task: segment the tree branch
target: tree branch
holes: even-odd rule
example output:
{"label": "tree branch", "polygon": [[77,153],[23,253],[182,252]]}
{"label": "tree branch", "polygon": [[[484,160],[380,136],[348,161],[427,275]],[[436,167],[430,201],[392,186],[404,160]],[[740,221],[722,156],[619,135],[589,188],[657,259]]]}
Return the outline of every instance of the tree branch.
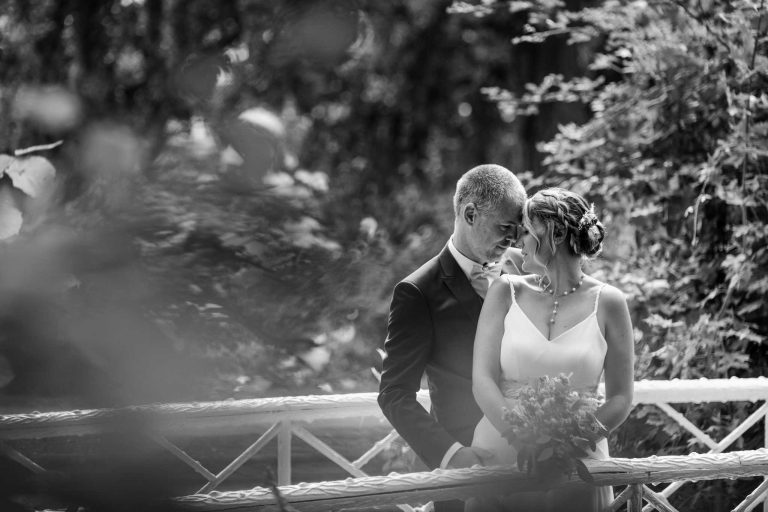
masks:
{"label": "tree branch", "polygon": [[722,36],[713,31],[709,24],[704,21],[701,16],[697,15],[681,0],[672,0],[672,2],[684,11],[693,19],[703,26],[709,34],[713,37],[730,53],[731,49],[727,43],[722,37]]}

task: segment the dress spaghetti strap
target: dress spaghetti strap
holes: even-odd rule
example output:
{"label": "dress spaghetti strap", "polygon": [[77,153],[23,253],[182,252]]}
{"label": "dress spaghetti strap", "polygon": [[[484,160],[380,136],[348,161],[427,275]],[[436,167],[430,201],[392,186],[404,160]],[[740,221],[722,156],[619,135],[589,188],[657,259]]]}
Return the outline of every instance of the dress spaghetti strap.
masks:
{"label": "dress spaghetti strap", "polygon": [[515,290],[514,285],[511,274],[504,274],[504,276],[508,283],[510,287],[511,298],[512,300],[512,304],[515,304],[516,302]]}
{"label": "dress spaghetti strap", "polygon": [[604,282],[599,288],[596,296],[595,301],[593,313],[596,314],[597,312],[599,301],[600,295],[603,289],[606,285]]}

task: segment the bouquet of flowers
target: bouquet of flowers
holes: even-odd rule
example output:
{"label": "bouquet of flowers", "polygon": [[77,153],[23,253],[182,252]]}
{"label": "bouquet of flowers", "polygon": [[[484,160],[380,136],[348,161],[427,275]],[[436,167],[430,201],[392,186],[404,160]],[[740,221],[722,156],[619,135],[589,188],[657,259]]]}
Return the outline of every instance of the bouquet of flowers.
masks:
{"label": "bouquet of flowers", "polygon": [[522,471],[533,472],[543,477],[570,475],[576,467],[576,459],[589,456],[589,450],[595,451],[597,441],[608,434],[607,430],[593,414],[601,402],[596,393],[577,390],[571,386],[569,376],[561,374],[555,377],[542,376],[516,390],[517,403],[515,407],[504,410],[503,417],[509,428],[502,434],[518,452],[518,468]]}

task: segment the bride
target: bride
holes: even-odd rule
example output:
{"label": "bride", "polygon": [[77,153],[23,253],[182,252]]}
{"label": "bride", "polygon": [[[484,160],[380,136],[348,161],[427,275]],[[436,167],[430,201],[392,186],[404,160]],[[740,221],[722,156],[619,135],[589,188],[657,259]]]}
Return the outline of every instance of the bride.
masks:
{"label": "bride", "polygon": [[[604,376],[606,399],[594,415],[610,431],[619,426],[627,417],[631,407],[633,388],[633,330],[625,297],[619,290],[584,274],[581,262],[601,252],[604,229],[590,205],[579,195],[560,188],[550,188],[537,193],[525,203],[523,220],[526,231],[522,240],[523,270],[535,275],[520,276],[504,275],[491,285],[481,312],[475,341],[473,371],[473,393],[485,416],[476,427],[472,445],[492,452],[497,456],[491,463],[511,465],[516,464],[516,451],[498,432],[506,429],[501,413],[514,401],[515,388],[535,377],[545,375],[570,374],[573,387],[594,390]],[[469,500],[466,510],[486,510],[597,512],[612,501],[611,487],[596,488],[585,485],[575,490],[557,490]],[[592,457],[603,458],[608,456],[607,439],[601,439]]]}

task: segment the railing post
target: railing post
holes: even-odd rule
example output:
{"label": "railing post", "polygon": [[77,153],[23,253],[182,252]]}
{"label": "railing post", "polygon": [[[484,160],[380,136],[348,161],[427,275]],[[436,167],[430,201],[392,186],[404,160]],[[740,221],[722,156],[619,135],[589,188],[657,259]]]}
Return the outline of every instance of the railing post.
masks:
{"label": "railing post", "polygon": [[291,485],[291,450],[292,432],[290,420],[282,420],[280,426],[277,442],[278,468],[278,485]]}
{"label": "railing post", "polygon": [[631,484],[632,492],[630,497],[628,501],[628,512],[642,512],[643,506],[643,484]]}
{"label": "railing post", "polygon": [[[768,448],[768,412],[765,413],[764,420],[764,447]],[[767,497],[763,499],[763,512],[768,512],[768,494]],[[768,477],[764,477],[764,482],[768,482]]]}

